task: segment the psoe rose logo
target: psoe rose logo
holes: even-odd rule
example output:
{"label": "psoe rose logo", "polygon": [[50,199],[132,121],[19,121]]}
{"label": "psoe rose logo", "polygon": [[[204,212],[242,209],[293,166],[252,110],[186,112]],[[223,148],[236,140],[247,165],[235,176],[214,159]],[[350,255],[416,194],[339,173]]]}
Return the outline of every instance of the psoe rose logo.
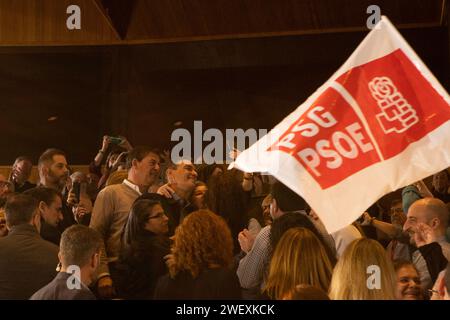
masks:
{"label": "psoe rose logo", "polygon": [[403,133],[415,124],[419,122],[419,118],[416,111],[408,102],[398,90],[390,78],[385,76],[386,77],[375,77],[368,85],[373,98],[376,100],[377,104],[381,111],[376,117],[384,133],[388,134],[392,132]]}

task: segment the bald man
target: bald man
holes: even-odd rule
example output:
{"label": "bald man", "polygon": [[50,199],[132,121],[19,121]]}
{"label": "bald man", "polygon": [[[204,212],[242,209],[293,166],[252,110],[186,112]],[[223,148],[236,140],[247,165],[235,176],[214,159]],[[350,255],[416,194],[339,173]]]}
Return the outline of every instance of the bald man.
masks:
{"label": "bald man", "polygon": [[438,275],[445,267],[450,257],[450,245],[447,241],[445,236],[449,221],[449,214],[448,207],[440,200],[436,198],[426,198],[415,201],[409,208],[406,221],[403,227],[404,231],[408,232],[410,236],[411,244],[418,248],[412,255],[412,261],[419,272],[423,288],[426,290],[431,288]]}

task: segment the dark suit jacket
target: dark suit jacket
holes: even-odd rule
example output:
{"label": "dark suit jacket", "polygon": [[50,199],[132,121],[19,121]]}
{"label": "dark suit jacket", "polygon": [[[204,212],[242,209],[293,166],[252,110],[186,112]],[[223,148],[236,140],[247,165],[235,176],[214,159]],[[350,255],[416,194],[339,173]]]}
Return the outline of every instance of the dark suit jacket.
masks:
{"label": "dark suit jacket", "polygon": [[34,226],[27,224],[22,224],[12,228],[8,236],[0,239],[0,299],[29,299],[33,293],[47,284],[56,276],[56,267],[59,261],[57,255],[59,250],[57,246],[49,242],[42,239]]}
{"label": "dark suit jacket", "polygon": [[[84,285],[80,282],[80,289],[75,288],[70,290],[67,284],[67,281],[71,275],[70,273],[60,272],[51,282],[31,296],[30,300],[96,300],[96,298],[92,292]],[[73,280],[68,282],[73,283]]]}

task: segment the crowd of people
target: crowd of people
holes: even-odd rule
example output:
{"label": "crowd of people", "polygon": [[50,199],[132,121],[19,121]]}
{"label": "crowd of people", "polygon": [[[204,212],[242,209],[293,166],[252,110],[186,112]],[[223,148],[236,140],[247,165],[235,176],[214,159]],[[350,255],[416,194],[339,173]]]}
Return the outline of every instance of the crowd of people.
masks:
{"label": "crowd of people", "polygon": [[145,146],[133,147],[126,138],[105,136],[100,149],[86,172],[73,172],[67,161],[71,157],[59,149],[49,149],[42,153],[37,163],[39,177],[37,186],[29,181],[33,165],[31,158],[23,156],[17,158],[8,177],[0,175],[0,299],[56,300],[61,299],[259,299],[293,300],[450,300],[450,249],[449,218],[450,182],[448,169],[388,195],[376,202],[352,224],[334,233],[328,233],[319,217],[302,198],[271,176],[231,170],[220,164],[208,165],[195,165],[187,159],[173,164],[168,153]]}

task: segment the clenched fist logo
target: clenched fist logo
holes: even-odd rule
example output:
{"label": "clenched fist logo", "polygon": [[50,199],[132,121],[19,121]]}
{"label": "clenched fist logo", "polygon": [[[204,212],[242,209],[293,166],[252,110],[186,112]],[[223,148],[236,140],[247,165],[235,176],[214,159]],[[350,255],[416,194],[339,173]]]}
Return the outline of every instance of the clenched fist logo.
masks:
{"label": "clenched fist logo", "polygon": [[392,82],[390,78],[386,77],[376,77],[368,84],[373,98],[377,101],[378,106],[382,111],[375,116],[383,130],[387,134],[393,132],[400,133],[404,132],[419,121],[416,111],[400,93]]}

